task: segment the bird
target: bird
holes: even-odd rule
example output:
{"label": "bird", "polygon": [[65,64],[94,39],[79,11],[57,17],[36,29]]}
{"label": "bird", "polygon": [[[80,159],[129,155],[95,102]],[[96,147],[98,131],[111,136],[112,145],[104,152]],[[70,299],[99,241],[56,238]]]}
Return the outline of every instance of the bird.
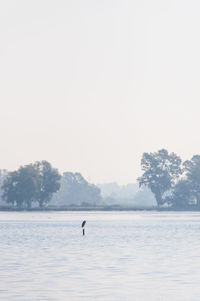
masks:
{"label": "bird", "polygon": [[86,222],[86,221],[85,219],[82,223],[82,228],[85,226]]}

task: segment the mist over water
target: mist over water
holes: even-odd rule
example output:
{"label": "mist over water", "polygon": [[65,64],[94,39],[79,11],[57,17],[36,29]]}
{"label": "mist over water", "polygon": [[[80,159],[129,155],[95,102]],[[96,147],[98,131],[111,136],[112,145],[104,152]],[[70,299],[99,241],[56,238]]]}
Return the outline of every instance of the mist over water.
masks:
{"label": "mist over water", "polygon": [[[6,213],[0,212],[0,239],[1,243],[0,254],[0,300],[19,301],[37,301],[47,300],[51,301],[80,300],[104,300],[109,301],[136,300],[199,300],[200,251],[200,214],[191,212],[169,212],[165,213],[153,212],[45,212],[39,213],[28,212],[18,213],[12,212]],[[86,229],[86,236],[82,236],[81,224],[84,219],[87,220]]]}

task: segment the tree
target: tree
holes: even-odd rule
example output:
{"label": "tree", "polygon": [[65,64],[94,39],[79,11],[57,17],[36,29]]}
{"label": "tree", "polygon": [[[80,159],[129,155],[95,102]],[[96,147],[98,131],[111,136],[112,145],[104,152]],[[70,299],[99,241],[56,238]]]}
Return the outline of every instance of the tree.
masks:
{"label": "tree", "polygon": [[5,180],[2,187],[3,191],[3,198],[7,203],[11,203],[14,207],[15,203],[17,207],[20,208],[25,205],[29,208],[31,208],[33,202],[38,202],[40,207],[49,202],[54,192],[56,192],[60,187],[60,176],[57,170],[51,167],[50,163],[46,161],[41,161],[34,164],[30,164],[20,168],[16,171],[8,173],[8,175]]}
{"label": "tree", "polygon": [[169,154],[167,150],[162,149],[157,152],[151,153],[144,153],[141,162],[141,167],[144,172],[142,176],[138,178],[139,185],[140,187],[143,185],[148,187],[152,192],[155,196],[158,206],[163,205],[164,201],[163,197],[165,193],[171,189],[175,185],[176,181],[182,172],[181,167],[181,159],[174,153]]}
{"label": "tree", "polygon": [[[15,172],[10,172],[7,177],[4,181],[2,188],[3,192],[2,197],[5,202],[12,204],[13,207],[16,201],[17,202],[19,197],[18,196],[18,190],[16,187],[18,183],[17,174],[16,170]],[[21,206],[20,202],[19,205]]]}
{"label": "tree", "polygon": [[8,175],[8,171],[4,169],[3,169],[1,170],[0,171],[0,203],[3,202],[3,196],[2,198],[3,192],[3,191],[2,187],[4,182]]}
{"label": "tree", "polygon": [[184,169],[186,176],[188,182],[190,186],[190,193],[192,197],[196,199],[197,206],[200,206],[200,155],[194,155],[191,160],[188,160],[183,163]]}
{"label": "tree", "polygon": [[23,204],[26,204],[28,208],[31,208],[32,202],[34,201],[37,194],[38,184],[39,181],[37,172],[32,164],[30,164],[23,167],[20,167],[18,171],[10,172],[6,178],[4,182],[2,187],[3,189],[3,198],[7,203],[11,203],[12,205],[16,204],[18,208],[21,208]]}
{"label": "tree", "polygon": [[37,171],[39,179],[38,185],[37,196],[37,200],[41,208],[50,201],[54,193],[58,191],[60,187],[60,181],[61,177],[59,174],[57,169],[53,168],[52,167],[50,163],[46,161],[43,161],[39,162],[35,162],[34,167]]}
{"label": "tree", "polygon": [[165,200],[171,207],[174,207],[180,209],[184,209],[189,208],[187,207],[191,205],[192,198],[191,195],[191,190],[190,183],[185,179],[181,179],[174,187],[172,192],[171,195],[166,197]]}
{"label": "tree", "polygon": [[55,203],[59,203],[63,205],[79,205],[83,204],[94,205],[101,200],[101,194],[100,189],[96,186],[87,182],[84,178],[80,173],[65,172],[62,177],[61,184],[61,188],[57,194],[55,195],[54,200]]}

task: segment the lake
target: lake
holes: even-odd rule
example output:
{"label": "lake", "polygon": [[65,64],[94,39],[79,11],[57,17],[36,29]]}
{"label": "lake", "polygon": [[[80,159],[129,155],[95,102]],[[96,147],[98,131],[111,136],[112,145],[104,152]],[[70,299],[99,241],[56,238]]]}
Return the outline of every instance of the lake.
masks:
{"label": "lake", "polygon": [[[200,213],[194,212],[114,212],[96,212],[0,212],[0,300],[5,301],[69,301],[78,300],[96,301],[101,300],[105,301],[160,300],[185,300],[192,301],[200,299]],[[86,219],[86,235],[82,236],[81,222]]]}

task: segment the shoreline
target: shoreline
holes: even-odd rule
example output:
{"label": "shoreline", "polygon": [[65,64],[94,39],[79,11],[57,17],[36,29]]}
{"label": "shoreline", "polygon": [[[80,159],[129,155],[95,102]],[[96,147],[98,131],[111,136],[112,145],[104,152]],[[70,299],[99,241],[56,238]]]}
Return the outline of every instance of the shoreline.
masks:
{"label": "shoreline", "polygon": [[130,207],[110,206],[105,206],[97,207],[93,206],[89,207],[78,206],[56,207],[48,206],[50,207],[40,208],[29,208],[31,209],[23,208],[22,208],[0,207],[0,212],[39,212],[60,211],[109,211],[155,211],[160,212],[185,211],[192,211],[196,212],[200,211],[200,207],[196,208],[193,206],[185,208],[168,208],[148,207]]}

